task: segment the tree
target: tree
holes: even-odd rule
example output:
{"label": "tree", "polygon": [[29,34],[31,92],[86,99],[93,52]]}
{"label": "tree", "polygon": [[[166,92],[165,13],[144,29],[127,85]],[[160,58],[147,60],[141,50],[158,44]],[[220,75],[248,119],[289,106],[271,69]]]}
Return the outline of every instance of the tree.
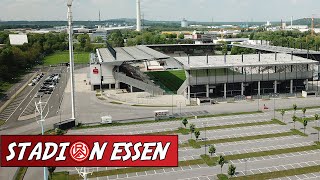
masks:
{"label": "tree", "polygon": [[222,173],[222,169],[225,163],[225,160],[223,156],[221,155],[220,154],[218,161],[219,166],[220,164],[221,170],[221,175]]}
{"label": "tree", "polygon": [[52,179],[53,172],[55,171],[56,167],[50,167],[46,168],[48,169],[50,175],[50,179]]}
{"label": "tree", "polygon": [[216,149],[214,145],[210,145],[209,150],[209,154],[210,152],[211,156],[216,152]]}
{"label": "tree", "polygon": [[293,103],[294,115],[296,115],[297,107],[297,106],[298,105],[294,104]]}
{"label": "tree", "polygon": [[190,124],[190,128],[191,138],[192,140],[192,135],[195,131],[195,125],[194,124]]}
{"label": "tree", "polygon": [[295,115],[292,117],[292,121],[294,122],[294,129],[296,129],[295,126],[295,122],[297,121],[297,117]]}
{"label": "tree", "polygon": [[185,129],[188,123],[187,117],[186,119],[185,117],[182,121],[182,123],[185,127]]}
{"label": "tree", "polygon": [[305,114],[307,110],[308,109],[304,108],[302,109],[303,115],[305,118]]}
{"label": "tree", "polygon": [[229,164],[228,172],[228,176],[229,174],[232,178],[233,174],[234,176],[236,172],[236,167],[232,164],[230,166]]}
{"label": "tree", "polygon": [[284,120],[284,116],[286,112],[283,108],[281,111],[282,119],[283,122]]}
{"label": "tree", "polygon": [[306,127],[308,124],[308,120],[304,119],[303,122],[304,128],[304,132],[305,134]]}
{"label": "tree", "polygon": [[196,141],[198,139],[200,135],[200,131],[199,130],[195,130],[194,135],[195,133]]}
{"label": "tree", "polygon": [[184,34],[182,33],[180,34],[179,34],[178,38],[180,39],[184,39]]}

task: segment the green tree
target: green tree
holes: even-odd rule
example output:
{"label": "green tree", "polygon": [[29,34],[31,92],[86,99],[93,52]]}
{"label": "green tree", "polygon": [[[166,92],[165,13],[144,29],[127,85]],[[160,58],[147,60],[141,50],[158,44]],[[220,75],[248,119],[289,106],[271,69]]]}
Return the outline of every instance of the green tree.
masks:
{"label": "green tree", "polygon": [[297,106],[298,105],[294,104],[293,103],[294,115],[296,115],[297,107]]}
{"label": "green tree", "polygon": [[221,175],[222,173],[222,169],[225,163],[225,160],[223,156],[221,155],[220,154],[218,161],[219,166],[220,164],[221,170]]}
{"label": "green tree", "polygon": [[304,108],[302,109],[303,115],[305,118],[305,114],[307,110],[308,109]]}
{"label": "green tree", "polygon": [[210,145],[209,150],[209,154],[210,152],[211,156],[216,152],[216,149],[214,145]]}
{"label": "green tree", "polygon": [[179,34],[178,38],[180,39],[184,39],[184,34],[182,33],[180,34]]}
{"label": "green tree", "polygon": [[195,130],[194,134],[195,134],[196,139],[197,141],[200,135],[200,131],[199,130]]}
{"label": "green tree", "polygon": [[295,126],[296,120],[297,122],[297,117],[295,115],[292,117],[292,121],[294,122],[294,129],[296,129]]}
{"label": "green tree", "polygon": [[306,129],[306,128],[308,124],[308,120],[304,119],[303,121],[304,129],[304,134]]}
{"label": "green tree", "polygon": [[281,111],[282,119],[283,122],[284,120],[284,116],[286,112],[283,108]]}
{"label": "green tree", "polygon": [[189,129],[190,127],[191,138],[192,140],[192,135],[195,131],[195,125],[194,124],[190,124],[190,125]]}
{"label": "green tree", "polygon": [[185,129],[188,123],[187,117],[186,119],[185,117],[182,121],[182,123],[185,127]]}
{"label": "green tree", "polygon": [[236,171],[236,167],[232,164],[230,165],[229,166],[228,171],[228,175],[232,176],[231,177],[235,175]]}
{"label": "green tree", "polygon": [[52,178],[53,172],[55,171],[56,167],[50,167],[46,168],[48,169],[50,177],[51,180]]}

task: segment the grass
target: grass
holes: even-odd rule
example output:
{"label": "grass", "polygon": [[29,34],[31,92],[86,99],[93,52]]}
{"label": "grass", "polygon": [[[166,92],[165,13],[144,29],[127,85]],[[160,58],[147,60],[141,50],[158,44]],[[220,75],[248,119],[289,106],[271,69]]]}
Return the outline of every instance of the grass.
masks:
{"label": "grass", "polygon": [[320,171],[320,166],[312,166],[310,167],[299,168],[293,169],[280,171],[270,172],[269,173],[253,174],[255,175],[237,177],[229,178],[232,180],[263,180],[279,178],[305,174],[315,173]]}
{"label": "grass", "polygon": [[113,101],[109,103],[114,104],[116,104],[119,105],[124,103]]}
{"label": "grass", "polygon": [[[308,107],[301,107],[297,108],[297,111],[301,110],[300,111],[304,108],[309,109],[316,109],[320,108],[320,106],[312,106]],[[294,111],[294,109],[292,108],[288,108],[286,109],[277,109],[276,111],[280,112],[281,110],[290,111]]]}
{"label": "grass", "polygon": [[4,125],[6,121],[2,120],[0,120],[0,126]]}
{"label": "grass", "polygon": [[[61,52],[57,52],[51,55],[45,57],[44,60],[44,65],[48,66],[49,65],[57,65],[61,63],[64,63],[69,62],[69,53],[68,51],[65,51]],[[77,64],[85,64],[89,63],[89,52],[75,52],[74,55],[74,62]]]}
{"label": "grass", "polygon": [[198,143],[197,142],[197,141],[193,139],[189,139],[188,142],[189,145],[195,149],[200,149],[201,147],[202,146]]}
{"label": "grass", "polygon": [[312,127],[315,129],[319,131],[320,131],[320,127]]}
{"label": "grass", "polygon": [[18,170],[17,176],[16,176],[15,180],[23,180],[28,168],[26,167],[20,167]]}
{"label": "grass", "polygon": [[208,155],[202,155],[200,156],[207,165],[211,167],[217,165],[217,163],[218,157],[215,157],[213,158]]}
{"label": "grass", "polygon": [[[249,123],[235,124],[226,125],[218,126],[211,126],[204,128],[198,128],[196,129],[200,131],[209,130],[215,130],[222,129],[235,128],[244,127],[257,126],[262,125],[277,124],[284,125],[286,124],[278,120],[274,119],[270,121],[258,122]],[[190,130],[185,128],[179,128],[178,130],[168,131],[161,132],[157,133],[151,133],[154,134],[164,135],[173,134],[181,134],[185,135],[190,134]]]}
{"label": "grass", "polygon": [[217,176],[219,180],[229,180],[228,176],[224,174],[218,174]]}
{"label": "grass", "polygon": [[177,70],[175,71],[168,71],[152,72],[148,72],[146,73],[154,82],[167,91],[172,91],[170,92],[176,93],[177,91],[184,82],[186,79],[185,71],[183,70]]}
{"label": "grass", "polygon": [[237,154],[233,155],[225,156],[225,160],[229,161],[232,160],[243,159],[256,157],[269,156],[282,154],[293,153],[297,152],[310,151],[320,149],[320,144],[314,144],[314,145],[298,147],[283,149],[279,149],[268,151],[255,152],[242,154]]}
{"label": "grass", "polygon": [[309,136],[308,135],[296,129],[291,129],[292,133],[295,135],[299,135],[305,137]]}
{"label": "grass", "polygon": [[[127,123],[116,123],[103,125],[89,126],[84,126],[84,125],[76,127],[75,129],[89,129],[103,127],[110,127],[121,126],[132,125],[147,124],[158,123],[159,121],[152,120],[148,120],[146,121],[133,122]],[[198,116],[198,118],[202,118],[217,117],[221,117],[237,115],[254,114],[263,113],[260,111],[254,111],[252,112],[246,112],[232,113],[216,114],[212,115],[208,115]],[[171,119],[161,120],[161,122],[178,121],[180,121],[185,118],[173,118]],[[195,118],[193,117],[186,117],[189,118]]]}
{"label": "grass", "polygon": [[[218,139],[206,141],[197,141],[195,145],[194,143],[193,146],[214,144],[222,143],[233,142],[243,141],[252,140],[268,138],[282,137],[286,136],[290,136],[295,135],[294,132],[290,131],[290,132],[279,133],[273,134],[268,134],[252,136],[240,137],[230,138],[222,139]],[[189,147],[191,146],[188,141],[187,143],[180,144],[179,147]]]}

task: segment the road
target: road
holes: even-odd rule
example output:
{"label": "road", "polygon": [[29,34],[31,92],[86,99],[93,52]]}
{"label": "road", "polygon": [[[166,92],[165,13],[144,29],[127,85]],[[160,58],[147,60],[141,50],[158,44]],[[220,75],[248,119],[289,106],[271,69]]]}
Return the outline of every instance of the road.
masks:
{"label": "road", "polygon": [[61,73],[62,75],[60,81],[51,95],[44,95],[41,101],[47,102],[48,105],[45,108],[45,115],[49,109],[48,119],[50,117],[56,116],[60,106],[60,103],[63,97],[65,87],[66,87],[68,76],[66,67],[50,67],[45,73],[47,74],[34,86],[29,86],[24,90],[19,95],[0,115],[1,118],[6,121],[6,124],[0,128],[4,129],[22,126],[35,122],[38,119],[34,117],[35,109],[35,102],[39,101],[39,98],[34,98],[34,95],[37,93],[45,79],[52,73]]}

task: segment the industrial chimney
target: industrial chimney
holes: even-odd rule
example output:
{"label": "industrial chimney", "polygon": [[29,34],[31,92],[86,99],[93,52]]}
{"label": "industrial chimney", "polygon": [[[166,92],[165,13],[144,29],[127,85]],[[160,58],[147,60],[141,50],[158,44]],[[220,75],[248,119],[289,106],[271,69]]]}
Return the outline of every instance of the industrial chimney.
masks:
{"label": "industrial chimney", "polygon": [[136,22],[137,29],[135,30],[140,31],[141,31],[141,15],[140,4],[140,0],[136,0],[136,9],[137,13],[136,11],[137,19],[136,17],[137,20],[137,24]]}

